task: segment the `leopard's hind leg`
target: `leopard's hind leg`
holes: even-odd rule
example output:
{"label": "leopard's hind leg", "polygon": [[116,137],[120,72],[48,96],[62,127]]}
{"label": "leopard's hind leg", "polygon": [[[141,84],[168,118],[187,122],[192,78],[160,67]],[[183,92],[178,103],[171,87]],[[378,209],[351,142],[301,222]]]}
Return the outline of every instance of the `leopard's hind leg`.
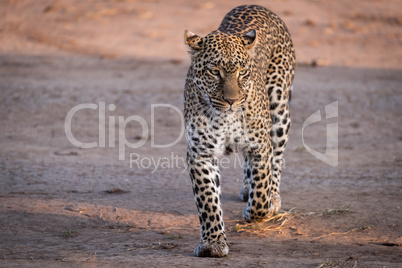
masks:
{"label": "leopard's hind leg", "polygon": [[272,123],[271,136],[271,143],[273,148],[272,175],[273,173],[272,180],[270,183],[269,196],[271,201],[270,204],[270,212],[277,213],[281,207],[281,201],[279,188],[280,184],[284,150],[288,140],[291,121],[289,108],[289,104],[291,96],[291,89],[293,81],[295,58],[294,60],[294,51],[291,50],[293,53],[286,54],[282,53],[278,53],[278,57],[274,55],[269,66],[268,71],[266,88],[268,92],[270,104],[270,111]]}

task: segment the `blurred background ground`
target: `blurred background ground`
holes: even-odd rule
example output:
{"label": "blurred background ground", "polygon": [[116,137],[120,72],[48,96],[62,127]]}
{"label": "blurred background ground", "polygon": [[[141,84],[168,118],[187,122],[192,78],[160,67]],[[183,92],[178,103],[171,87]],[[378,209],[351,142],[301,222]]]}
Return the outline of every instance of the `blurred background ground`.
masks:
{"label": "blurred background ground", "polygon": [[[203,267],[207,265],[238,267],[397,267],[401,260],[401,197],[402,53],[402,12],[399,1],[248,1],[271,9],[285,21],[293,37],[298,61],[294,86],[291,136],[285,155],[286,162],[281,187],[283,209],[290,212],[287,221],[248,225],[240,219],[244,204],[237,197],[241,184],[241,168],[235,158],[223,171],[223,203],[230,247],[230,256],[223,259],[202,259],[193,257],[192,251],[199,238],[198,222],[189,179],[181,162],[185,156],[186,142],[184,138],[171,148],[152,148],[151,140],[163,145],[178,138],[181,127],[180,117],[171,109],[159,107],[152,122],[151,104],[170,104],[182,109],[184,82],[189,60],[182,38],[185,28],[203,36],[217,28],[225,14],[243,1],[137,1],[133,0],[99,1],[10,1],[0,2],[0,225],[0,266],[132,266],[180,266]],[[150,133],[144,133],[137,122],[128,124],[125,134],[130,142],[147,141],[138,149],[126,148],[125,160],[119,160],[119,147],[111,147],[106,134],[106,148],[80,149],[72,145],[65,136],[64,121],[69,110],[80,103],[115,104],[115,111],[106,110],[106,133],[109,128],[109,116],[124,116],[139,115],[146,120]],[[302,123],[318,109],[325,119],[324,107],[338,100],[339,118],[324,120],[305,129],[303,138],[309,146],[322,153],[326,151],[326,124],[339,122],[339,165],[332,167],[318,160],[305,150],[302,141]],[[98,141],[98,110],[87,109],[74,116],[72,127],[74,137],[83,142]],[[129,153],[138,155],[143,166],[130,165]],[[158,159],[169,164],[156,167]]]}

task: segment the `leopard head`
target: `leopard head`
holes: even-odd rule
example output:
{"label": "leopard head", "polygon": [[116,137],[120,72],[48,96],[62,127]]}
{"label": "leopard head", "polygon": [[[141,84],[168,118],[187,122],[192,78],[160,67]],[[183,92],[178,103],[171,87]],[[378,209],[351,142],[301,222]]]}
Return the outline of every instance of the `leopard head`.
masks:
{"label": "leopard head", "polygon": [[253,62],[251,59],[254,52],[254,47],[257,40],[257,35],[255,29],[243,36],[237,36],[216,31],[210,34],[205,37],[201,37],[191,32],[186,30],[184,35],[185,43],[190,47],[191,63],[188,79],[191,79],[195,86],[196,90],[195,94],[201,96],[205,103],[219,111],[238,111],[246,101],[249,89],[251,88]]}

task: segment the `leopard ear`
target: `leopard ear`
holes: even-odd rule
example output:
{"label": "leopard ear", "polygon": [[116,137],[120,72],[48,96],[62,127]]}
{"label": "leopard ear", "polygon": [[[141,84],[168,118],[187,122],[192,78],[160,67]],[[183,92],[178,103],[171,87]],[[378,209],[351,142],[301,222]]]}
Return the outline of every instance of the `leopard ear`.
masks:
{"label": "leopard ear", "polygon": [[200,50],[202,47],[203,43],[203,39],[197,35],[191,32],[192,31],[185,30],[184,35],[184,40],[187,45],[192,49],[195,50]]}
{"label": "leopard ear", "polygon": [[244,45],[246,48],[247,49],[251,49],[256,43],[257,38],[257,34],[256,30],[253,29],[253,30],[247,33],[246,35],[242,36],[242,40]]}

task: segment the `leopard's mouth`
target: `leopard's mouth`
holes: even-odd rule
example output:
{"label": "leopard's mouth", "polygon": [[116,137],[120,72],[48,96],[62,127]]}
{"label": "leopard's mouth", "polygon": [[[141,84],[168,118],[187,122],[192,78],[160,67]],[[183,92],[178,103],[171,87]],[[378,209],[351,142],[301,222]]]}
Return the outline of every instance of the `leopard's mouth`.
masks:
{"label": "leopard's mouth", "polygon": [[212,98],[206,94],[203,95],[204,102],[205,100],[206,105],[217,111],[222,112],[229,112],[229,113],[233,112],[237,112],[242,110],[244,105],[246,101],[245,97],[231,104],[230,105],[227,101],[215,98]]}
{"label": "leopard's mouth", "polygon": [[216,102],[212,100],[211,101],[211,106],[215,109],[222,112],[237,112],[243,109],[244,100],[243,102],[235,103],[231,105],[226,103],[220,102],[222,101]]}

